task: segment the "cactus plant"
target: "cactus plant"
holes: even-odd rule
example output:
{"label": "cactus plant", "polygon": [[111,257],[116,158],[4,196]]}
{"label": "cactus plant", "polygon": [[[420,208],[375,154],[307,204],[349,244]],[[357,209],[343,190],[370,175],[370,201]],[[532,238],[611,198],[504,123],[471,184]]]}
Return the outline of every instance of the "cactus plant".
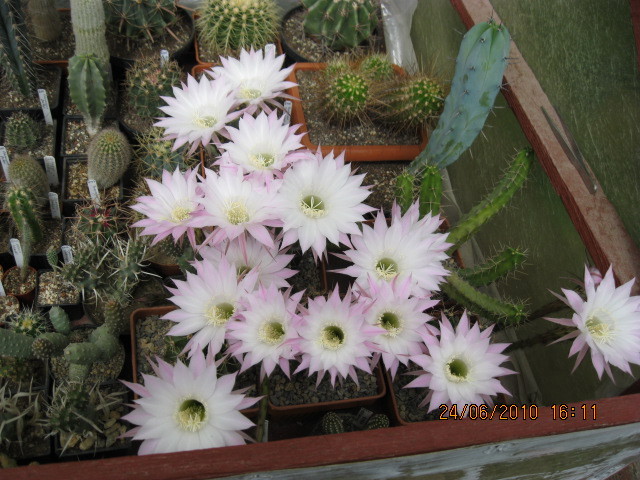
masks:
{"label": "cactus plant", "polygon": [[368,421],[365,430],[371,430],[383,428],[388,428],[390,425],[390,421],[387,415],[381,414],[374,414]]}
{"label": "cactus plant", "polygon": [[322,432],[325,434],[329,434],[344,433],[345,429],[343,420],[339,415],[334,412],[327,412],[322,419]]}
{"label": "cactus plant", "polygon": [[179,84],[182,73],[178,63],[174,61],[161,62],[155,58],[147,58],[136,62],[126,73],[126,91],[129,103],[132,107],[136,115],[149,120],[149,124],[153,123],[153,118],[163,114],[158,107],[162,105],[160,96],[172,96],[172,87]]}
{"label": "cactus plant", "polygon": [[303,5],[308,9],[303,23],[305,34],[322,39],[332,50],[339,50],[356,47],[369,38],[377,26],[376,4],[371,0],[302,0]]}
{"label": "cactus plant", "polygon": [[506,67],[510,41],[510,35],[504,25],[498,25],[493,21],[478,23],[466,33],[460,47],[450,93],[446,98],[443,112],[433,133],[426,147],[411,164],[409,169],[414,174],[429,163],[442,168],[456,161],[465,150],[469,148],[481,130],[501,88],[503,72]]}
{"label": "cactus plant", "polygon": [[36,427],[42,418],[42,391],[33,391],[31,383],[20,384],[15,390],[9,390],[9,381],[3,381],[0,385],[0,445],[3,450],[12,442],[22,442],[28,427]]}
{"label": "cactus plant", "polygon": [[72,25],[75,39],[75,55],[79,56],[94,55],[98,61],[105,69],[109,68],[109,52],[105,37],[106,29],[105,14],[102,0],[70,0]]}
{"label": "cactus plant", "polygon": [[172,172],[177,168],[183,171],[190,167],[193,167],[198,160],[195,156],[187,156],[186,151],[186,147],[181,147],[176,150],[173,149],[173,140],[164,140],[164,129],[154,127],[148,133],[138,136],[138,140],[139,146],[136,150],[136,163],[138,172],[142,177],[154,179],[160,181],[164,170]]}
{"label": "cactus plant", "polygon": [[368,76],[373,80],[378,81],[383,81],[392,79],[394,77],[395,73],[393,66],[385,54],[371,54],[361,59],[359,66],[359,70],[364,74]]}
{"label": "cactus plant", "polygon": [[131,160],[132,151],[128,141],[124,134],[115,128],[106,128],[95,135],[90,144],[87,151],[88,163],[88,176],[96,181],[99,188],[107,188],[113,185],[120,179],[127,169]]}
{"label": "cactus plant", "polygon": [[36,74],[31,57],[31,48],[29,42],[21,4],[21,0],[3,0],[0,4],[0,65],[6,78],[14,90],[21,93],[25,97],[34,95],[36,91]]}
{"label": "cactus plant", "polygon": [[41,333],[45,332],[47,328],[44,315],[35,310],[29,309],[25,309],[16,314],[11,316],[8,325],[9,329],[17,333],[28,335],[32,337],[36,337]]}
{"label": "cactus plant", "polygon": [[27,274],[30,255],[33,245],[37,244],[42,238],[41,218],[37,199],[33,193],[29,188],[12,185],[6,195],[6,203],[12,217],[19,231],[21,247],[24,260],[21,271],[21,279],[24,280]]}
{"label": "cactus plant", "polygon": [[471,285],[476,287],[488,285],[498,280],[511,272],[515,271],[526,260],[526,252],[516,248],[508,247],[487,260],[483,263],[472,268],[460,269],[458,273],[462,279],[466,281]]}
{"label": "cactus plant", "polygon": [[69,73],[68,80],[71,99],[77,106],[82,114],[89,134],[94,136],[100,127],[101,119],[106,107],[106,97],[109,85],[106,64],[93,54],[83,54],[72,57],[69,61]]}
{"label": "cactus plant", "polygon": [[77,229],[84,235],[99,241],[104,238],[110,238],[116,235],[121,231],[122,227],[117,206],[113,205],[92,205],[79,205],[76,209],[76,214],[78,218],[76,225]]}
{"label": "cactus plant", "polygon": [[370,85],[368,79],[364,76],[356,72],[348,71],[334,75],[328,75],[325,73],[323,84],[325,89],[322,95],[322,104],[329,121],[331,121],[342,124],[357,120],[363,121],[367,116],[367,110],[371,104]]}
{"label": "cactus plant", "polygon": [[14,112],[7,120],[5,128],[5,146],[17,151],[27,151],[32,149],[37,145],[40,138],[40,124],[25,112]]}
{"label": "cactus plant", "polygon": [[152,42],[163,36],[168,29],[176,22],[177,10],[174,0],[105,0],[106,8],[107,24],[109,28],[115,35],[127,38],[128,41],[146,39]]}
{"label": "cactus plant", "polygon": [[27,155],[17,155],[11,162],[9,166],[9,176],[12,184],[16,186],[25,188],[30,190],[31,194],[36,198],[38,202],[43,202],[47,197],[49,189],[49,184],[47,175],[41,165],[33,158]]}
{"label": "cactus plant", "polygon": [[440,171],[437,167],[430,165],[423,170],[419,194],[419,214],[421,218],[430,213],[433,215],[439,214],[442,194],[442,179]]}
{"label": "cactus plant", "polygon": [[27,4],[27,9],[33,29],[35,37],[44,42],[50,42],[56,40],[61,35],[62,29],[62,24],[59,13],[56,8],[56,4],[55,0],[29,0]]}
{"label": "cactus plant", "polygon": [[266,44],[274,42],[278,35],[279,18],[278,9],[275,0],[206,0],[203,7],[198,12],[199,17],[196,21],[196,26],[199,43],[208,51],[216,55],[224,55],[233,54],[243,48],[248,50],[252,47],[257,50],[263,48]]}
{"label": "cactus plant", "polygon": [[415,128],[423,126],[428,120],[437,116],[442,108],[444,93],[443,87],[436,81],[424,75],[417,75],[399,79],[390,90],[383,90],[386,108],[383,114],[383,120],[397,125],[401,128]]}

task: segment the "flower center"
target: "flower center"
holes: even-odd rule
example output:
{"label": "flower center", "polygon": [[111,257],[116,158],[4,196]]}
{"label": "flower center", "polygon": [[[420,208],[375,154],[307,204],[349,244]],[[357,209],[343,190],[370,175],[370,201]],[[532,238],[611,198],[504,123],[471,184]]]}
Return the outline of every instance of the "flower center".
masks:
{"label": "flower center", "polygon": [[268,168],[272,166],[276,160],[276,156],[272,154],[266,153],[261,153],[255,154],[249,156],[250,161],[255,167],[260,168]]}
{"label": "flower center", "polygon": [[592,337],[597,341],[605,343],[609,343],[613,338],[614,330],[610,322],[611,318],[608,312],[602,309],[596,309],[588,318],[585,325]]}
{"label": "flower center", "polygon": [[247,222],[249,219],[249,214],[245,204],[239,201],[235,201],[230,203],[227,208],[226,213],[227,220],[234,225],[238,225]]}
{"label": "flower center", "polygon": [[195,399],[188,399],[182,402],[176,414],[176,419],[179,426],[184,430],[190,432],[198,432],[203,426],[207,416],[206,408],[204,404]]}
{"label": "flower center", "polygon": [[235,307],[230,303],[226,302],[222,302],[211,306],[206,313],[205,316],[209,324],[216,326],[223,326],[232,316],[235,312]]}
{"label": "flower center", "polygon": [[249,272],[251,269],[249,266],[245,265],[241,265],[237,267],[236,268],[236,272],[238,277],[240,277],[245,274]]}
{"label": "flower center", "polygon": [[314,195],[308,195],[301,200],[300,204],[300,208],[303,214],[304,214],[310,218],[315,218],[313,219],[324,217],[326,214],[325,206],[323,200],[318,197]]}
{"label": "flower center", "polygon": [[211,128],[215,126],[218,120],[213,116],[208,115],[202,116],[198,112],[192,122],[197,126],[201,128]]}
{"label": "flower center", "polygon": [[445,373],[448,380],[455,383],[460,383],[468,380],[469,372],[469,368],[466,362],[458,357],[454,357],[446,364]]}
{"label": "flower center", "polygon": [[384,312],[379,316],[378,320],[378,324],[387,331],[386,335],[391,337],[395,337],[402,332],[402,321],[396,313],[392,312]]}
{"label": "flower center", "polygon": [[282,322],[278,320],[272,320],[263,323],[260,327],[258,332],[258,336],[261,341],[265,343],[273,345],[278,344],[282,341],[285,335],[285,330]]}
{"label": "flower center", "polygon": [[180,223],[189,219],[191,213],[191,209],[182,205],[178,205],[173,208],[170,216],[172,223]]}
{"label": "flower center", "polygon": [[377,262],[375,266],[375,270],[379,277],[385,280],[390,280],[397,276],[398,272],[398,264],[393,260],[386,257],[381,259]]}
{"label": "flower center", "polygon": [[328,325],[323,329],[322,334],[320,341],[323,347],[328,350],[338,350],[345,342],[345,334],[343,330],[339,326],[335,325]]}

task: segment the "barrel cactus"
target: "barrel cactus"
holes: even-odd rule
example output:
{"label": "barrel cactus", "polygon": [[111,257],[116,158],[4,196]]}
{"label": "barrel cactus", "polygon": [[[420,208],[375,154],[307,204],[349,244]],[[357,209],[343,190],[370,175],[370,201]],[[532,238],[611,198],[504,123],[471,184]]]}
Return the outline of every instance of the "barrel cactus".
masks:
{"label": "barrel cactus", "polygon": [[49,189],[48,177],[40,163],[32,157],[28,155],[17,155],[11,162],[9,166],[9,177],[14,185],[29,189],[39,202],[43,202],[47,197]]}
{"label": "barrel cactus", "polygon": [[367,117],[367,112],[372,101],[370,83],[365,75],[355,72],[347,71],[333,75],[328,74],[324,76],[322,101],[325,114],[330,121],[341,124],[363,119]]}
{"label": "barrel cactus", "polygon": [[179,84],[182,73],[178,63],[174,61],[161,62],[159,58],[154,57],[138,61],[127,71],[126,80],[126,90],[129,102],[137,116],[148,119],[162,115],[158,107],[162,105],[161,96],[172,96],[173,92],[172,87]]}
{"label": "barrel cactus", "polygon": [[402,128],[415,128],[423,126],[427,121],[438,116],[443,106],[444,92],[443,87],[436,81],[425,75],[418,75],[399,79],[389,91],[385,92],[386,104],[384,119]]}
{"label": "barrel cactus", "polygon": [[376,1],[371,0],[302,0],[303,5],[308,9],[303,25],[306,34],[321,39],[333,50],[340,50],[357,47],[372,35],[377,25]]}
{"label": "barrel cactus", "polygon": [[177,21],[177,10],[174,0],[105,0],[105,12],[109,29],[118,36],[125,37],[129,40],[135,40],[146,39],[152,42],[163,36],[167,30]]}
{"label": "barrel cactus", "polygon": [[203,7],[198,12],[199,17],[196,21],[196,28],[200,45],[212,54],[221,55],[233,54],[243,48],[248,50],[252,47],[257,50],[263,48],[266,44],[274,42],[278,35],[279,19],[278,7],[275,0],[205,0]]}
{"label": "barrel cactus", "polygon": [[87,150],[88,164],[88,177],[95,180],[99,188],[107,188],[115,184],[120,179],[127,169],[131,160],[132,152],[128,141],[124,134],[115,128],[105,128],[97,134],[92,140]]}
{"label": "barrel cactus", "polygon": [[383,81],[392,79],[395,75],[395,73],[393,65],[386,55],[382,54],[373,54],[365,56],[360,62],[359,70],[364,74],[376,81]]}
{"label": "barrel cactus", "polygon": [[25,112],[15,112],[8,118],[5,129],[5,146],[17,151],[27,151],[36,147],[40,138],[40,124]]}

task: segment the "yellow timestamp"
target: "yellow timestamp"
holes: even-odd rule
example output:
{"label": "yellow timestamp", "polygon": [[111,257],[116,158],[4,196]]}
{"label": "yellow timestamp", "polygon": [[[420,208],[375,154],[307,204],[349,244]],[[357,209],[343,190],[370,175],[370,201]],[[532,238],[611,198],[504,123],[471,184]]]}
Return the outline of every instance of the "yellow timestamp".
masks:
{"label": "yellow timestamp", "polygon": [[564,404],[555,404],[551,406],[553,420],[567,420],[572,419],[593,420],[597,420],[597,404],[585,404],[587,403],[576,406]]}

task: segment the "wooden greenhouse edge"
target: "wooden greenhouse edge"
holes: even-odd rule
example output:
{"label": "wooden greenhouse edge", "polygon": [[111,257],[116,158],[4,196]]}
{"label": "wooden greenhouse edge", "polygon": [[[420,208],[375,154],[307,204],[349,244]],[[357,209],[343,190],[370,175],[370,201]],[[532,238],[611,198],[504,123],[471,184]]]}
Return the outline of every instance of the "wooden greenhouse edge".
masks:
{"label": "wooden greenhouse edge", "polygon": [[[503,92],[506,99],[516,116],[527,138],[533,147],[537,157],[564,205],[590,255],[599,269],[604,272],[610,265],[614,266],[617,279],[623,283],[634,277],[640,279],[640,250],[634,243],[624,226],[617,212],[599,187],[593,196],[584,184],[578,171],[564,152],[544,116],[543,107],[557,125],[561,124],[556,112],[532,71],[512,40],[510,57],[518,60],[509,64],[505,72],[504,79],[506,86]],[[489,0],[451,0],[467,27],[491,18],[500,21]],[[640,281],[634,284],[634,294],[640,293]],[[632,7],[639,2],[632,1]]]}

